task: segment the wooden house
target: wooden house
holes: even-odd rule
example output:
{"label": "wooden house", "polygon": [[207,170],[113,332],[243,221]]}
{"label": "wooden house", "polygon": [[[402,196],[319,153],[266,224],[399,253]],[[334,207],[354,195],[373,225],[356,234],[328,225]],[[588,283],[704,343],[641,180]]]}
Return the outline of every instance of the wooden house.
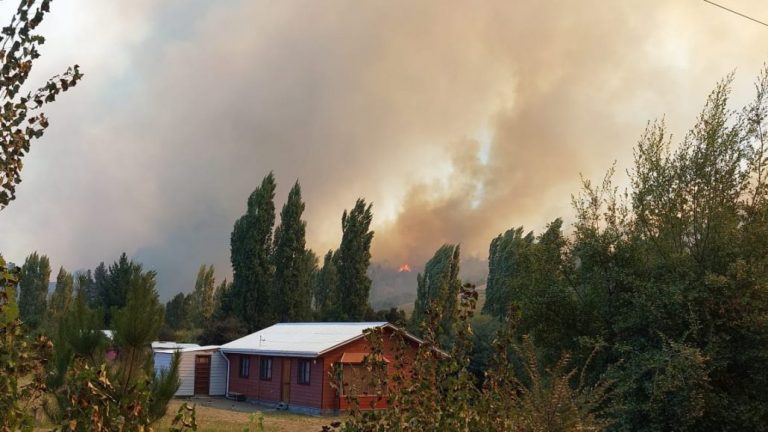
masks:
{"label": "wooden house", "polygon": [[[355,322],[351,323],[285,323],[277,324],[223,345],[219,348],[228,360],[227,396],[240,397],[260,403],[308,413],[335,413],[347,408],[347,397],[352,391],[363,409],[370,409],[373,401],[377,401],[375,408],[385,408],[386,402],[383,398],[375,399],[375,389],[367,388],[370,378],[362,362],[371,349],[369,341],[364,337],[364,330],[372,328],[382,328],[384,335],[382,348],[388,376],[394,371],[391,362],[394,355],[394,344],[386,335],[395,330],[394,326],[385,322]],[[414,354],[421,341],[412,335],[406,334],[406,348],[409,354]],[[332,376],[341,376],[342,385],[338,391],[334,388]]]}

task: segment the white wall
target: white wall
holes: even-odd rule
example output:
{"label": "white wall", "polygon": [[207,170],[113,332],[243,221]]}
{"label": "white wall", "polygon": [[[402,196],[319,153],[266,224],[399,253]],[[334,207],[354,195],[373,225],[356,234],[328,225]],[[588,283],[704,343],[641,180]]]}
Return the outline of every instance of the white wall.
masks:
{"label": "white wall", "polygon": [[181,384],[174,396],[194,396],[194,382],[195,360],[195,355],[205,355],[208,353],[204,351],[194,351],[190,352],[182,352],[179,367],[179,376]]}
{"label": "white wall", "polygon": [[[224,396],[226,387],[227,364],[216,348],[211,350],[206,350],[182,352],[180,362],[179,371],[180,386],[174,396],[194,396],[195,358],[198,355],[211,355],[211,365],[209,395],[214,396]],[[173,354],[169,353],[154,352],[154,366],[156,375],[161,370],[167,370],[170,366],[171,361]]]}
{"label": "white wall", "polygon": [[212,396],[221,396],[225,395],[226,388],[227,366],[227,362],[217,350],[211,351],[211,373],[209,394]]}

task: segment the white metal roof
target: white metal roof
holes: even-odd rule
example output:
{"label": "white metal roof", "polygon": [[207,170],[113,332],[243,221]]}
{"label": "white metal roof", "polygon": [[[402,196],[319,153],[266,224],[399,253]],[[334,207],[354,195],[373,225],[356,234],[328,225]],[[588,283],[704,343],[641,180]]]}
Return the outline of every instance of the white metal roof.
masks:
{"label": "white metal roof", "polygon": [[180,343],[169,341],[152,341],[151,346],[154,351],[159,350],[171,350],[200,347],[198,346],[200,345],[192,343]]}
{"label": "white metal roof", "polygon": [[211,351],[220,349],[218,345],[210,345],[206,346],[196,346],[183,348],[173,349],[155,349],[154,352],[157,353],[174,353],[178,351],[183,353],[188,352]]}
{"label": "white metal roof", "polygon": [[357,322],[319,323],[314,322],[310,323],[280,323],[220,346],[221,351],[225,352],[264,355],[307,357],[316,357],[339,346],[361,337],[365,329],[380,327],[389,324],[385,322]]}

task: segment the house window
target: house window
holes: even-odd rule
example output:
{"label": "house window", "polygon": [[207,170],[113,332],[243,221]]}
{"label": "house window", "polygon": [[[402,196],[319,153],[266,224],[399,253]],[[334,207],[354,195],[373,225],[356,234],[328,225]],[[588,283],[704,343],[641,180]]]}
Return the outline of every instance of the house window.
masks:
{"label": "house window", "polygon": [[298,381],[297,379],[298,384],[303,384],[307,385],[310,384],[310,377],[311,365],[309,360],[299,360],[298,363]]}
{"label": "house window", "polygon": [[272,380],[272,357],[261,357],[260,362],[260,380]]}
{"label": "house window", "polygon": [[341,391],[341,396],[362,396],[383,395],[388,393],[386,369],[378,369],[371,370],[362,364],[341,364],[341,371],[342,382]]}
{"label": "house window", "polygon": [[248,378],[249,376],[250,364],[250,356],[245,355],[241,355],[240,358],[240,362],[239,367],[240,365],[239,376],[242,378]]}

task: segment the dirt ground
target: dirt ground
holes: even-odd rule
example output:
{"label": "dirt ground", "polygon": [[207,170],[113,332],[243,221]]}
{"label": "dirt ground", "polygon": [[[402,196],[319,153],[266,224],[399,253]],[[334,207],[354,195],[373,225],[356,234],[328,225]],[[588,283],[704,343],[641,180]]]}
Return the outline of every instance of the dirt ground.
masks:
{"label": "dirt ground", "polygon": [[174,417],[179,406],[185,402],[196,405],[198,431],[205,432],[234,431],[240,432],[244,430],[257,431],[255,415],[252,423],[252,414],[258,412],[262,413],[265,432],[318,432],[322,431],[322,426],[341,419],[337,417],[304,415],[285,412],[263,407],[245,402],[236,402],[221,398],[210,398],[196,397],[182,400],[173,400],[169,403],[168,414],[155,425],[155,429],[161,431],[167,429]]}

